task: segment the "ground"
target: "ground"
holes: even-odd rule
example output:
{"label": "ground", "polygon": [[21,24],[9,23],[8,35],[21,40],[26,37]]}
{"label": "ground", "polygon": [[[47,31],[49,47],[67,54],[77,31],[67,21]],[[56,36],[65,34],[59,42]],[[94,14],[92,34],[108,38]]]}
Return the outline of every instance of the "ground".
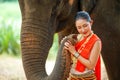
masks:
{"label": "ground", "polygon": [[[21,58],[7,57],[5,57],[1,56],[3,57],[0,56],[0,80],[26,80],[23,68],[22,63],[22,62]],[[47,61],[46,66],[47,73],[50,74],[53,68],[55,62],[53,61]],[[102,63],[102,73],[101,71],[102,75],[102,80],[108,80],[105,68],[103,62]]]}

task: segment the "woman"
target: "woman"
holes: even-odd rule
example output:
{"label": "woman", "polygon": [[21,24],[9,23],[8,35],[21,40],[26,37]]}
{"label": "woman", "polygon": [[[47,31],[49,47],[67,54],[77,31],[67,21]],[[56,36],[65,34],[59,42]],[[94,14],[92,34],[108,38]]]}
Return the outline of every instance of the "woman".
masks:
{"label": "woman", "polygon": [[77,29],[79,33],[78,35],[77,33],[77,39],[78,37],[77,43],[75,45],[71,45],[73,44],[69,41],[66,41],[64,45],[65,45],[65,49],[67,49],[71,54],[71,58],[73,62],[72,66],[71,67],[70,74],[68,80],[100,80],[100,59],[101,45],[101,41],[97,35],[93,33],[93,31],[91,29],[92,23],[93,25],[93,19],[92,21],[88,13],[84,11],[79,11],[81,12],[78,12],[76,16],[75,23]]}

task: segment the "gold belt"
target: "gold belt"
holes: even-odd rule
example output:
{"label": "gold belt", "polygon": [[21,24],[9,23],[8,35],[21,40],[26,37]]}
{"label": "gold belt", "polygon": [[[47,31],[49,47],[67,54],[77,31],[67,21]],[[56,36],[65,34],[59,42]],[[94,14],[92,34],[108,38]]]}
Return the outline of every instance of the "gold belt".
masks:
{"label": "gold belt", "polygon": [[70,73],[70,76],[73,77],[79,78],[83,77],[87,77],[95,73],[93,72],[95,71],[88,71],[88,72],[81,74],[76,74]]}

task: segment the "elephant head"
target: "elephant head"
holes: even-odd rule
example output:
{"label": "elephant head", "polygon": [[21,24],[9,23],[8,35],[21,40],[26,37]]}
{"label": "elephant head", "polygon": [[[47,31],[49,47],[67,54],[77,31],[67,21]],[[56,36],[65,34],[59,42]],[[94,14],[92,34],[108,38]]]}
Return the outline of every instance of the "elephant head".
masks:
{"label": "elephant head", "polygon": [[[62,53],[64,53],[64,49],[62,48],[64,43],[62,43],[59,50],[58,55],[55,66],[51,74],[47,75],[45,68],[45,65],[49,50],[51,46],[53,41],[53,37],[54,33],[58,32],[59,33],[59,37],[60,39],[64,37],[66,35],[68,35],[72,33],[77,33],[77,32],[74,25],[74,17],[77,11],[84,10],[88,11],[94,21],[93,29],[95,33],[99,35],[103,43],[103,48],[102,53],[103,59],[104,59],[108,74],[110,80],[118,80],[120,72],[119,68],[120,66],[119,61],[119,57],[120,49],[119,51],[120,43],[119,45],[120,27],[120,9],[120,0],[19,0],[20,7],[22,15],[22,19],[21,38],[21,42],[22,56],[23,64],[27,79],[30,80],[66,80],[67,73],[63,73],[68,71],[70,64],[68,60],[69,60],[69,55],[65,54]],[[66,67],[67,63],[69,65]]]}
{"label": "elephant head", "polygon": [[[45,65],[49,50],[51,46],[53,41],[53,34],[60,31],[66,27],[67,23],[69,23],[70,22],[69,26],[70,25],[75,23],[71,21],[75,20],[74,19],[73,17],[77,11],[77,9],[75,9],[75,7],[77,3],[77,1],[71,0],[19,0],[20,7],[22,15],[22,19],[21,38],[21,44],[22,56],[23,64],[27,79],[30,80],[65,80],[69,72],[70,59],[68,54],[62,54],[65,50],[62,51],[63,44],[61,44],[61,48],[59,50],[58,55],[55,66],[52,73],[48,76],[46,72]],[[64,73],[64,71],[66,72],[68,73]],[[74,13],[71,13],[72,12]]]}

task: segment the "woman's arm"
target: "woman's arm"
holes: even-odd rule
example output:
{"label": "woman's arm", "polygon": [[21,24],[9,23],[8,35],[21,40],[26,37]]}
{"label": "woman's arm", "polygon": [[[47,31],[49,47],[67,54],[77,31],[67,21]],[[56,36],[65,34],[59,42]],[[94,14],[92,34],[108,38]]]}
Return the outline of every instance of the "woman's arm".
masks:
{"label": "woman's arm", "polygon": [[[82,64],[83,64],[89,69],[94,69],[95,66],[101,50],[101,43],[98,39],[98,41],[96,41],[92,49],[90,54],[90,58],[88,59],[83,58],[85,57],[79,56],[78,59]],[[68,51],[69,49],[69,52],[73,54],[73,56],[76,51],[74,46],[73,46],[69,41],[65,43],[65,47]]]}
{"label": "woman's arm", "polygon": [[97,62],[98,58],[100,54],[101,48],[101,42],[100,41],[96,41],[92,49],[90,54],[90,58],[88,59],[86,59],[81,56],[78,57],[78,60],[83,64],[89,69],[94,69],[95,66]]}

